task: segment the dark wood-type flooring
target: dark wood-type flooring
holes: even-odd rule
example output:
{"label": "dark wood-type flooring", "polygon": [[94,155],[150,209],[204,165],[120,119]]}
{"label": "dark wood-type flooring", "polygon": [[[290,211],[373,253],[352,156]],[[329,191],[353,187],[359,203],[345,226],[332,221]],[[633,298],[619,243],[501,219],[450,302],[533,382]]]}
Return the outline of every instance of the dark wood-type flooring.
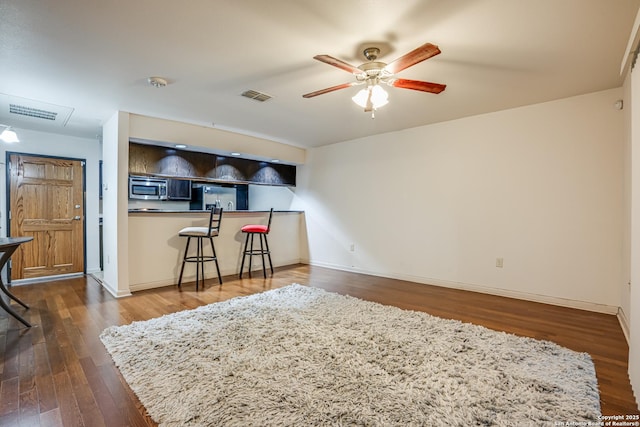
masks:
{"label": "dark wood-type flooring", "polygon": [[284,286],[295,282],[407,309],[424,311],[440,317],[456,319],[523,336],[549,340],[577,351],[590,353],[595,363],[600,389],[603,415],[638,414],[627,374],[628,346],[615,316],[475,293],[301,265],[277,268],[275,275],[265,280],[259,271],[252,278],[225,277],[222,287],[208,279],[205,289],[196,292],[194,284],[184,284],[181,292],[176,286],[138,292],[130,297],[115,299],[92,277],[81,277],[13,287],[12,292],[31,306],[26,311],[16,306],[35,327],[28,329],[0,309],[0,426],[144,426],[155,425],[117,370],[98,337],[103,328],[157,317],[165,314]]}

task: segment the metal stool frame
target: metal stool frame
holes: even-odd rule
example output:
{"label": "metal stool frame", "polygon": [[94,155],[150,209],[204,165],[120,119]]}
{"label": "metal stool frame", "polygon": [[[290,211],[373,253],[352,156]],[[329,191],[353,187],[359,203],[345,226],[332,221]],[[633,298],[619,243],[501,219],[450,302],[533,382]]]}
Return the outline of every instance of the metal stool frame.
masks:
{"label": "metal stool frame", "polygon": [[[260,255],[262,259],[262,267],[264,278],[267,278],[265,259],[265,255],[267,255],[272,276],[274,272],[267,237],[270,231],[271,222],[273,214],[273,208],[270,209],[267,226],[255,225],[252,224],[242,227],[241,231],[246,234],[245,242],[242,260],[240,269],[239,278],[242,279],[243,270],[246,256],[249,255],[248,272],[251,278],[252,257],[255,255]],[[260,245],[260,249],[254,249],[254,237],[257,233],[259,237]],[[249,241],[251,242],[249,247]]]}
{"label": "metal stool frame", "polygon": [[[216,267],[219,284],[222,285],[222,280],[213,238],[219,234],[222,217],[223,209],[215,206],[210,209],[209,227],[186,227],[179,232],[179,236],[183,237],[187,237],[187,241],[184,254],[178,283],[178,287],[181,288],[182,281],[185,264],[188,262],[196,262],[196,291],[199,287],[200,279],[204,290],[205,273],[204,275],[204,263],[214,261]],[[192,237],[197,239],[196,256],[188,256],[190,241]],[[203,244],[203,239],[207,239],[211,242],[212,255],[204,255]]]}

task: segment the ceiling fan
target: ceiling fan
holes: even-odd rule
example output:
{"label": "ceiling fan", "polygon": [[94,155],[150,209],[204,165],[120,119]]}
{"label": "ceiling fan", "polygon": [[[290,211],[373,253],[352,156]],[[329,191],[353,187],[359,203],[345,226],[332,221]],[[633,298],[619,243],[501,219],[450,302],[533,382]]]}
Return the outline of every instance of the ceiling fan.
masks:
{"label": "ceiling fan", "polygon": [[318,55],[313,58],[317,60],[351,73],[356,77],[356,81],[342,84],[304,94],[303,98],[309,98],[358,85],[366,84],[367,88],[362,90],[352,98],[357,104],[363,107],[365,112],[372,112],[377,108],[387,104],[387,94],[378,84],[383,83],[393,87],[415,90],[437,94],[445,89],[447,85],[422,81],[396,78],[395,74],[405,69],[441,53],[437,46],[430,43],[426,43],[388,64],[376,60],[381,51],[377,47],[371,47],[364,49],[363,53],[368,62],[364,63],[357,67],[329,55]]}

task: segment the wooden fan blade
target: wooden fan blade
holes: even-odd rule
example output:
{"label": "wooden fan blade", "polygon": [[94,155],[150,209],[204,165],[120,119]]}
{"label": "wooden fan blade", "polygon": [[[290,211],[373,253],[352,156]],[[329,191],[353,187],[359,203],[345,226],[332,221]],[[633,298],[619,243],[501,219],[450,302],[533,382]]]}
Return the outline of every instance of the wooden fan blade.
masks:
{"label": "wooden fan blade", "polygon": [[334,91],[347,88],[355,85],[360,84],[357,82],[354,82],[350,83],[346,83],[327,88],[316,91],[302,95],[304,99],[305,98],[309,98],[313,97]]}
{"label": "wooden fan blade", "polygon": [[441,53],[440,49],[437,46],[430,43],[426,43],[392,62],[385,67],[385,70],[393,74],[397,73],[407,68]]}
{"label": "wooden fan blade", "polygon": [[395,79],[389,82],[389,84],[394,87],[409,89],[432,93],[437,94],[443,91],[446,87],[446,85],[442,84],[414,80],[404,79]]}
{"label": "wooden fan blade", "polygon": [[333,66],[356,75],[364,74],[364,72],[358,68],[354,66],[343,61],[328,55],[317,55],[313,58],[319,61]]}

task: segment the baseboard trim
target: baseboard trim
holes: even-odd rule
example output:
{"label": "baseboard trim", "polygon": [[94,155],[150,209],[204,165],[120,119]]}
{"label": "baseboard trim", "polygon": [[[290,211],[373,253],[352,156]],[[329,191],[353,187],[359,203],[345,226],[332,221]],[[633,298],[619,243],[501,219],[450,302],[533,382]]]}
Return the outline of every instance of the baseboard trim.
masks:
{"label": "baseboard trim", "polygon": [[[134,292],[151,289],[170,286],[176,286],[177,282],[177,278],[166,279],[150,282],[131,284],[129,286],[130,291]],[[284,266],[303,263],[300,259],[295,259],[293,260],[283,260],[273,263],[274,268]],[[240,270],[221,269],[221,274],[223,278],[223,285],[224,283],[224,277],[231,276],[237,276]],[[192,275],[183,275],[183,282],[186,283],[195,282],[196,278],[195,273]],[[206,279],[208,280],[215,277],[215,267],[213,271],[209,270],[206,271]],[[261,265],[258,268],[253,270],[254,275],[257,273],[262,276]],[[258,265],[256,264],[254,268]]]}
{"label": "baseboard trim", "polygon": [[350,272],[413,282],[418,283],[444,287],[499,296],[547,304],[601,313],[613,315],[617,315],[619,307],[612,306],[577,300],[510,290],[481,285],[418,276],[402,274],[383,274],[358,268],[320,262],[306,260],[305,263],[315,266]]}
{"label": "baseboard trim", "polygon": [[112,296],[116,298],[120,298],[124,297],[131,296],[131,291],[114,291],[113,287],[105,280],[102,274],[97,273],[95,274],[91,274],[90,276],[100,283],[101,286],[109,292]]}
{"label": "baseboard trim", "polygon": [[59,280],[63,280],[76,277],[81,277],[85,275],[82,271],[78,273],[60,274],[61,275],[46,276],[34,278],[19,279],[15,279],[10,282],[9,285],[14,286],[19,286],[52,281]]}
{"label": "baseboard trim", "polygon": [[628,345],[630,345],[630,332],[629,321],[626,315],[623,310],[619,307],[616,315],[620,324],[621,328],[623,332]]}

